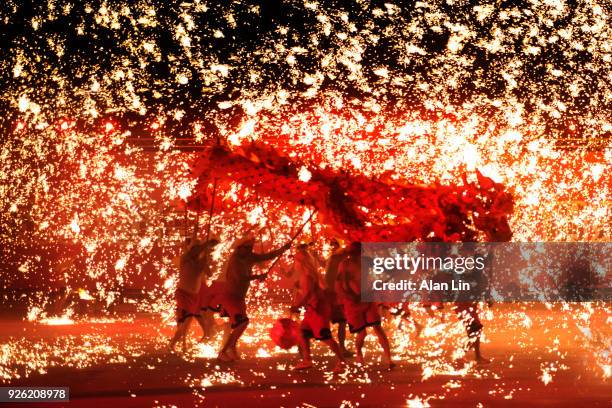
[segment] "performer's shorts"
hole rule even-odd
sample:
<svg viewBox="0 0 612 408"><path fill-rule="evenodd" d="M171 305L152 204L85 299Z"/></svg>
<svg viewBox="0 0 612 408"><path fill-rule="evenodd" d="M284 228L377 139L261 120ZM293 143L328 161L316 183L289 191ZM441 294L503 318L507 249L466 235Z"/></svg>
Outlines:
<svg viewBox="0 0 612 408"><path fill-rule="evenodd" d="M227 293L224 293L221 297L219 302L220 314L223 317L229 317L232 329L249 320L247 315L246 308L246 303L244 298L237 297Z"/></svg>
<svg viewBox="0 0 612 408"><path fill-rule="evenodd" d="M331 315L331 323L336 324L346 322L346 318L344 312L343 306L340 304L335 304L332 306Z"/></svg>
<svg viewBox="0 0 612 408"><path fill-rule="evenodd" d="M331 305L330 309L331 323L336 324L346 322L346 318L344 313L344 309L342 303L339 303L337 297L333 291L326 291L326 295L330 305Z"/></svg>
<svg viewBox="0 0 612 408"><path fill-rule="evenodd" d="M180 323L184 322L187 318L191 317L195 317L199 316L200 309L199 306L199 298L198 294L194 294L179 288L176 289L175 296L177 306L176 315L177 322Z"/></svg>
<svg viewBox="0 0 612 408"><path fill-rule="evenodd" d="M215 298L220 292L220 282L215 282L210 286L208 286L204 283L202 283L199 294L199 305L202 312L210 310L218 311L217 305L213 305L216 299Z"/></svg>
<svg viewBox="0 0 612 408"><path fill-rule="evenodd" d="M249 320L246 311L246 304L245 299L230 293L226 288L224 282L215 282L202 292L200 298L200 310L210 310L218 313L223 317L229 317L232 329Z"/></svg>
<svg viewBox="0 0 612 408"><path fill-rule="evenodd" d="M328 340L332 338L330 327L330 320L323 315L319 313L314 309L310 307L306 307L306 311L301 324L301 329L303 336L307 339L314 338L318 340Z"/></svg>
<svg viewBox="0 0 612 408"><path fill-rule="evenodd" d="M377 303L357 303L344 301L344 311L349 327L350 333L356 333L362 331L367 327L379 325L381 324L381 318L379 313Z"/></svg>

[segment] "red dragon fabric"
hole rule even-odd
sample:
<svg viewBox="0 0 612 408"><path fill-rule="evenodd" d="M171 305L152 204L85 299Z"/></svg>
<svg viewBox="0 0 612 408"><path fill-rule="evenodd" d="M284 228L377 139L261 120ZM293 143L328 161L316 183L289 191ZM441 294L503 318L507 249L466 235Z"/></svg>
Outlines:
<svg viewBox="0 0 612 408"><path fill-rule="evenodd" d="M323 222L331 226L337 235L352 241L375 242L442 241L449 242L485 240L491 242L509 241L512 235L507 219L513 208L513 199L503 186L477 172L477 183L469 183L465 176L461 185L400 185L342 172L335 173L330 170L308 168L311 175L307 182L300 179L299 170L304 167L303 163L280 156L277 152L262 145L252 144L234 152L220 146L208 149L195 160L191 167L192 174L198 178L195 192L188 200L188 209L208 208L212 194L210 186L215 179L220 183L233 181L276 200L315 207L323 217Z"/></svg>

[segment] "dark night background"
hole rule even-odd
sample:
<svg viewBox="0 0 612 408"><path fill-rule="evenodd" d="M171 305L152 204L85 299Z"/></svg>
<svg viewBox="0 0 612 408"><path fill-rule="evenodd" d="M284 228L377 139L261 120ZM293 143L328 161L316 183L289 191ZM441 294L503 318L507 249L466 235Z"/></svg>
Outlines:
<svg viewBox="0 0 612 408"><path fill-rule="evenodd" d="M316 13L297 1L276 1L208 2L206 11L191 13L195 27L189 32L192 48L209 60L233 66L232 73L213 89L202 85L197 67L189 63L174 34L174 30L181 21L181 2L150 1L142 3L154 8L160 24L155 27L134 27L126 16L119 16L121 29L111 29L95 23L95 12L103 2L76 3L68 12L61 11L65 1L58 1L51 12L46 2L12 1L1 4L0 58L2 62L0 74L0 109L5 112L1 119L4 134L18 117L13 97L26 88L44 102L50 117L60 118L70 115L82 96L76 91L87 87L91 77L111 72L122 59L135 68L140 62L140 57L130 52L124 43L141 38L153 40L159 48L159 62L150 57L138 71L138 76L145 79L135 88L148 112L144 117L123 107L120 88L93 97L100 108L116 108L112 115L139 134L138 129L149 121L150 117L171 108L183 109L186 115L179 122L169 118L165 125L178 137L188 137L188 123L198 116L216 115L231 124L241 117L240 107L219 112L217 102L235 100L258 89L282 88L290 92L293 109L306 109L313 101L296 96L308 87L288 74L288 65L283 59L262 58L262 52L273 52L274 46L313 48L309 38L317 35L320 56L340 46L334 36L321 36L316 21ZM444 103L457 106L480 97L507 99L510 95L523 103L527 112L537 111L537 100L546 103L556 99L562 100L569 108L559 120L542 113L551 131L558 137L594 137L592 130L584 129L589 110L608 110L610 106L603 89L593 89L608 82L609 68L596 65L599 58L588 49L567 51L568 45L562 41L544 47L540 53L522 58L521 75L515 78L519 85L509 91L499 71L522 50L524 35L516 35L504 52L492 54L475 45L475 40L467 41L458 55L473 60L458 86L445 87ZM378 8L384 10L386 1L372 1L368 6L352 1L321 2L320 7L338 14L345 11L358 32L366 28L380 39L364 48L362 67L388 66L391 78L397 73L413 75L423 82L435 83L445 79L436 74L437 57L443 55L450 36L450 29L442 24L440 32L424 30L418 45L428 53L427 57L402 59L402 43L408 36L401 28L429 9L417 6L415 1L397 2L398 9L390 16L374 16L372 11ZM533 8L529 1L500 1L486 21L478 21L472 8L480 2L458 1L451 5L438 1L437 11L474 30L480 39L490 39L493 26L506 32L516 26L538 24L540 37L546 37L585 18L583 10L568 4L565 13L554 19L554 24L542 24L542 16L523 14L502 20L501 13ZM377 77L369 69L363 69L372 89L370 93L350 78L349 70L339 65L332 78L325 77L320 89L336 91L348 97L363 99L373 96L390 113L416 109L426 116L439 114L423 107L423 101L431 96L419 89L417 81L404 83L400 89L390 84L377 85ZM572 96L567 88L567 77L552 78L545 73L549 64L567 70L584 84L583 90ZM295 57L302 73L312 73L322 69L320 58L310 56L308 52ZM29 58L29 75L13 79L12 62L20 54ZM183 86L172 80L177 65L189 73L191 80ZM49 38L63 42L64 54L59 58L49 45ZM495 108L483 106L477 110L478 115L495 117ZM128 4L134 14L138 12L138 6L127 3L110 1L106 5ZM253 69L261 75L255 84L248 79ZM32 21L42 16L43 20L37 30L32 27ZM217 29L223 30L224 38L216 38L211 34ZM235 24L227 24L227 13L232 13ZM76 35L77 27L86 27L83 35ZM60 76L64 81L61 85L51 77ZM341 29L337 21L332 21L333 29ZM286 34L279 34L280 26L288 29ZM208 121L210 130L214 131L214 121ZM162 97L154 98L153 91L159 91ZM58 101L60 96L68 97L68 101ZM566 130L570 124L576 129L572 132ZM608 138L609 133L594 136ZM94 12L85 12L88 5Z"/></svg>

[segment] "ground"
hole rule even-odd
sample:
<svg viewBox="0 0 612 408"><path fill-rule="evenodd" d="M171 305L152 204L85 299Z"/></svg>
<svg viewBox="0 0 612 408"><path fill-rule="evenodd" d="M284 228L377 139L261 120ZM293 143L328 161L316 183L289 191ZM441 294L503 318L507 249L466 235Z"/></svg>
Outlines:
<svg viewBox="0 0 612 408"><path fill-rule="evenodd" d="M296 351L286 352L274 348L265 334L269 322L260 322L247 331L241 350L244 360L229 364L216 363L214 357L221 335L211 345L195 343L200 329L192 329L192 350L186 355L168 353L165 346L173 328L159 323L154 315L141 315L117 319L90 319L65 325L51 325L6 318L0 322L0 381L2 386L70 386L70 404L47 403L43 406L91 407L96 406L272 406L347 406L419 406L421 402L434 406L573 406L608 406L612 400L612 388L603 368L597 362L591 344L586 347L580 332L568 317L576 313L577 305L568 310L559 306L551 307L515 305L494 305L483 314L486 330L484 352L492 361L490 365L476 366L471 361L471 354L462 355L455 346L461 341L462 329L450 312L431 318L419 340L410 325L392 336L399 365L390 372L379 362L380 354L372 337L368 344L367 366L363 370L351 364L345 373L338 375L331 374L332 361L321 345L315 346L317 366L308 372L292 372L291 367L297 360ZM604 316L598 320L594 315L590 330L609 339L610 332ZM424 322L425 314L416 313L417 318Z"/></svg>

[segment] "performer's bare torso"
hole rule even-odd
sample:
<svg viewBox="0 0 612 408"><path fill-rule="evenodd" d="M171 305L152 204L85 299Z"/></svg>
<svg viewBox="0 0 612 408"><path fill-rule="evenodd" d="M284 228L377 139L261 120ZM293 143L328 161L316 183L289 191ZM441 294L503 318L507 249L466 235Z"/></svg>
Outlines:
<svg viewBox="0 0 612 408"><path fill-rule="evenodd" d="M226 278L228 290L230 293L238 297L245 298L250 286L250 277L252 269L255 263L249 252L241 249L239 249L232 254L229 261Z"/></svg>
<svg viewBox="0 0 612 408"><path fill-rule="evenodd" d="M360 278L361 266L359 256L351 254L339 264L338 271L338 278L336 287L347 299L355 301L359 301L360 297Z"/></svg>
<svg viewBox="0 0 612 408"><path fill-rule="evenodd" d="M316 307L318 301L321 296L321 292L315 262L311 255L305 251L296 254L294 265L295 272L298 278L298 290L297 297L302 300L299 302L303 305L309 305L313 307Z"/></svg>
<svg viewBox="0 0 612 408"><path fill-rule="evenodd" d="M201 259L200 256L202 249L195 245L180 256L178 289L179 288L190 293L196 294L199 292L203 277L203 272L206 265L206 260Z"/></svg>
<svg viewBox="0 0 612 408"><path fill-rule="evenodd" d="M252 252L252 246L238 247L231 255L228 264L226 279L227 289L230 295L244 299L250 286L250 282L254 277L252 273L253 266L258 263L270 260L282 254L289 246L287 243L286 245L274 251L266 253L256 253Z"/></svg>
<svg viewBox="0 0 612 408"><path fill-rule="evenodd" d="M339 265L342 260L344 256L341 252L337 251L332 254L328 260L326 269L325 278L326 289L334 291L335 287L335 283L337 278Z"/></svg>

